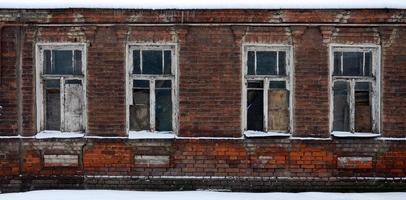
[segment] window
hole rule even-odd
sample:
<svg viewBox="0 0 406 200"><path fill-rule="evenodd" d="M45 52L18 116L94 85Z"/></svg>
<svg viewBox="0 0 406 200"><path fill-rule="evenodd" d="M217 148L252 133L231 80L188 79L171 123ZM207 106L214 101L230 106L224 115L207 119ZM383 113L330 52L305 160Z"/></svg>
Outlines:
<svg viewBox="0 0 406 200"><path fill-rule="evenodd" d="M175 130L175 106L176 100L175 96L176 78L175 51L175 45L149 45L138 44L129 46L128 58L129 62L129 92L128 106L129 120L129 131L171 132Z"/></svg>
<svg viewBox="0 0 406 200"><path fill-rule="evenodd" d="M332 132L371 133L379 133L379 83L380 79L379 48L378 46L345 46L333 45L331 48L331 61L332 99Z"/></svg>
<svg viewBox="0 0 406 200"><path fill-rule="evenodd" d="M51 130L65 132L84 132L86 127L84 122L86 117L85 113L85 82L85 48L85 44L58 44L37 44L37 120L38 118L37 126L38 132L45 130Z"/></svg>
<svg viewBox="0 0 406 200"><path fill-rule="evenodd" d="M291 108L290 110L291 99L290 90L291 84L290 52L290 46L272 46L250 45L244 45L244 65L243 69L244 82L243 103L244 107L243 111L244 117L244 131L257 131L271 133L289 133L291 128Z"/></svg>

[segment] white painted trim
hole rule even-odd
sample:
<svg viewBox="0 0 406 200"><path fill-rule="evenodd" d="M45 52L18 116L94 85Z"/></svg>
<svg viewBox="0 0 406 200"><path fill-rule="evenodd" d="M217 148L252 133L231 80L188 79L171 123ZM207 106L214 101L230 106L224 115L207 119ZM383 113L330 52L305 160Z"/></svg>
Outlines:
<svg viewBox="0 0 406 200"><path fill-rule="evenodd" d="M247 93L247 89L246 80L263 80L264 82L264 129L267 130L268 120L268 113L267 104L268 95L269 81L274 80L282 80L286 81L286 88L289 92L289 133L283 133L285 134L289 134L293 133L293 95L294 97L293 78L294 73L293 64L293 46L288 44L274 44L252 43L243 43L241 50L242 59L241 74L242 85L241 108L241 135L244 136L246 131L247 123L246 109L247 99L246 100ZM247 75L248 70L247 67L247 59L248 51L286 51L286 76L264 75ZM265 131L262 133L266 134L267 132Z"/></svg>
<svg viewBox="0 0 406 200"><path fill-rule="evenodd" d="M150 42L152 43L127 42L126 47L126 89L126 131L128 136L131 133L130 126L129 106L132 105L132 85L134 78L148 80L150 81L150 131L155 131L155 89L155 79L162 79L171 80L172 106L172 131L177 134L179 125L178 126L179 98L178 93L179 83L178 50L178 44L170 42L166 43L158 43ZM136 49L143 50L171 50L171 60L172 64L171 69L171 75L142 75L133 75L132 70L133 62L132 51Z"/></svg>
<svg viewBox="0 0 406 200"><path fill-rule="evenodd" d="M63 90L64 84L63 84L65 77L71 78L78 79L82 81L84 103L83 112L83 124L84 132L87 133L87 111L88 113L87 104L87 68L87 43L72 43L68 42L54 43L39 42L35 44L35 61L36 65L35 67L36 75L35 79L36 97L36 130L38 134L45 129L45 121L43 100L43 79L48 76L42 76L43 68L43 50L82 50L82 75L51 75L49 79L59 79L62 83L60 83L61 87L61 105L63 102ZM62 125L63 119L63 106L61 106L61 129L63 129Z"/></svg>
<svg viewBox="0 0 406 200"><path fill-rule="evenodd" d="M371 108L372 126L373 131L374 129L379 133L369 133L374 135L373 137L379 136L382 131L381 128L381 81L381 73L382 69L381 56L381 46L376 44L367 43L359 44L342 44L330 43L329 46L329 103L330 107L329 116L329 130L332 135L339 137L341 137L336 135L344 135L342 134L337 134L337 131L333 131L334 111L333 83L335 80L340 79L345 80L350 83L351 103L350 101L351 119L350 125L351 127L351 131L353 132L355 122L354 117L353 104L354 106L354 92L355 80L364 80L371 83L372 87L372 97L371 102L372 104ZM334 66L334 51L351 52L359 52L372 51L372 65L371 74L376 78L366 77L365 78L359 77L333 76ZM353 133L348 132L346 133L354 135L364 134L368 134L366 133Z"/></svg>

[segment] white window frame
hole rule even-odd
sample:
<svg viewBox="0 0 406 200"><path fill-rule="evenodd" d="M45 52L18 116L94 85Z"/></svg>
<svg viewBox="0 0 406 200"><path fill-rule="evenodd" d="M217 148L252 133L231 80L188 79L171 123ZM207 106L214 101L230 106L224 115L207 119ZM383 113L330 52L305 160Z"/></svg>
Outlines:
<svg viewBox="0 0 406 200"><path fill-rule="evenodd" d="M47 131L45 128L44 104L43 87L43 80L61 79L62 83L60 89L61 99L64 99L63 85L66 80L81 80L82 82L84 103L83 112L83 121L82 123L85 134L87 131L87 79L87 52L86 43L48 43L43 42L39 43L36 43L35 48L36 55L35 60L36 66L35 70L36 70L36 124L37 134L43 131ZM44 75L43 72L44 71L43 60L44 56L43 55L44 50L82 50L82 75ZM62 106L63 101L61 101L61 124L63 124L63 104Z"/></svg>
<svg viewBox="0 0 406 200"><path fill-rule="evenodd" d="M278 44L257 44L247 43L242 45L242 90L241 103L242 101L241 110L241 125L242 135L245 135L247 137L254 137L258 136L262 137L271 136L290 136L294 132L293 127L293 98L294 94L293 79L294 70L293 63L293 50L292 45ZM289 128L288 132L282 132L274 131L270 132L266 131L268 127L268 99L269 85L270 81L277 81L280 80L286 81L286 88L289 92ZM286 77L281 77L278 75L247 75L248 69L247 61L248 59L248 51L286 51ZM264 131L247 131L247 111L246 107L247 101L247 84L246 84L248 80L260 80L264 81L264 89L263 87L264 95L263 94L264 101Z"/></svg>
<svg viewBox="0 0 406 200"><path fill-rule="evenodd" d="M368 136L373 137L379 136L381 132L381 69L382 71L381 62L381 46L374 44L356 44L352 45L344 44L329 44L329 85L330 113L329 128L331 135L338 137L353 137L357 136L362 137ZM372 76L333 76L334 70L334 52L364 52L366 51L371 51L372 57L372 66L371 70ZM357 81L366 82L370 82L372 89L371 105L372 131L364 133L354 131L355 127L355 92L354 88ZM334 113L334 94L333 87L335 81L347 81L350 85L350 92L349 90L350 98L350 131L333 131Z"/></svg>
<svg viewBox="0 0 406 200"><path fill-rule="evenodd" d="M126 81L126 111L126 132L130 134L132 133L136 133L139 131L130 131L130 120L129 111L131 103L133 99L132 93L133 87L133 80L146 80L150 81L150 130L143 130L140 132L161 133L165 133L176 134L178 130L178 84L179 80L178 63L178 45L175 43L128 43L126 46ZM132 52L135 50L171 50L172 57L171 58L171 74L163 75L157 75L133 74L133 59ZM155 80L171 80L172 82L171 86L172 98L172 131L155 131Z"/></svg>

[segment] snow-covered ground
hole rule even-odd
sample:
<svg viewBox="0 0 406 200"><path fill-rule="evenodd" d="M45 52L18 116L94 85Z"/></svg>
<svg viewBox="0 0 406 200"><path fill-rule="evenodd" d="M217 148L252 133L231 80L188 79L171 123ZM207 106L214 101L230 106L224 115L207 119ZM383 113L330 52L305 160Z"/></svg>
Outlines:
<svg viewBox="0 0 406 200"><path fill-rule="evenodd" d="M294 193L246 193L224 192L198 191L166 192L154 192L132 191L91 190L45 190L41 191L35 191L20 193L14 193L0 194L0 200L88 200L92 199L99 200L406 200L406 192L376 193L324 193L316 192Z"/></svg>

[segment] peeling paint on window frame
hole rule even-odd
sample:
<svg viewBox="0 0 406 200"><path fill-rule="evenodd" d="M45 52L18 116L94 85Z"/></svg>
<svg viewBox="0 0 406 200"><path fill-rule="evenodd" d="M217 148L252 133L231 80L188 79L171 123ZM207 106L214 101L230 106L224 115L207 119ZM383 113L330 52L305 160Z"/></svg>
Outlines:
<svg viewBox="0 0 406 200"><path fill-rule="evenodd" d="M37 134L45 130L44 94L43 87L43 80L52 80L59 79L61 87L60 93L62 100L64 97L63 87L66 80L81 80L83 89L83 120L82 124L84 133L88 132L87 131L87 81L86 77L87 71L87 43L76 43L64 42L58 43L48 42L40 42L35 44L35 73L36 77L35 84L35 93L36 97L35 101L36 109L36 128ZM82 75L43 75L44 68L43 64L44 54L44 50L80 50L82 53ZM63 123L63 118L64 106L61 106L61 126ZM74 54L71 58L74 59Z"/></svg>
<svg viewBox="0 0 406 200"><path fill-rule="evenodd" d="M264 113L264 121L263 119L264 126L264 130L261 132L267 133L271 136L274 135L278 136L281 134L273 134L276 133L281 133L277 131L267 131L268 127L268 102L269 82L281 80L286 81L286 89L289 93L289 123L287 132L283 131L282 132L289 136L294 132L294 123L293 119L294 113L294 89L293 85L294 81L293 79L294 75L293 50L293 46L286 44L274 44L246 43L242 44L241 53L242 59L241 78L242 82L241 103L241 135L244 136L247 129L247 111L246 107L247 101L247 84L246 84L248 80L260 80L264 81L264 85L263 89L264 93ZM248 67L247 63L248 57L248 51L285 51L286 55L286 76L274 75L248 75Z"/></svg>
<svg viewBox="0 0 406 200"><path fill-rule="evenodd" d="M178 123L178 85L179 81L178 54L178 43L143 43L131 42L126 44L126 50L125 79L126 89L126 131L128 135L130 131L130 105L132 105L133 96L132 95L133 84L133 80L148 80L150 83L150 129L144 131L149 131L153 133L161 133L156 131L155 122L155 82L157 79L162 80L171 80L172 82L171 88L172 108L172 129L171 133L176 134L178 131L179 124ZM133 74L133 59L132 52L135 50L163 50L161 51L170 50L171 52L171 74L155 74L151 75L141 74ZM168 131L164 131L163 133L168 133ZM164 66L164 59L162 63Z"/></svg>
<svg viewBox="0 0 406 200"><path fill-rule="evenodd" d="M355 82L359 81L363 82L367 82L371 83L372 87L371 107L372 129L368 134L373 133L377 134L374 137L380 136L382 128L381 121L381 105L382 101L381 96L381 73L382 69L381 56L381 46L376 44L330 44L329 47L329 102L330 106L329 123L329 130L332 135L334 135L333 127L334 117L334 106L333 87L335 81L344 81L349 83L350 85L350 131L349 133L356 135L362 134L362 133L354 131L355 127L355 94L354 92ZM366 51L371 51L372 55L372 59L371 76L341 76L333 75L334 71L334 52L364 52Z"/></svg>

